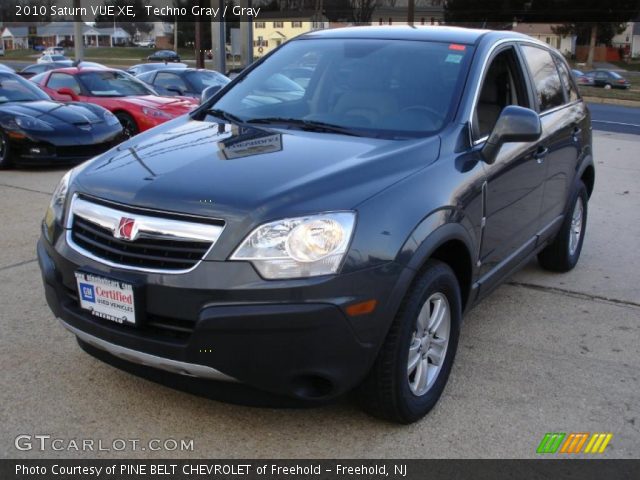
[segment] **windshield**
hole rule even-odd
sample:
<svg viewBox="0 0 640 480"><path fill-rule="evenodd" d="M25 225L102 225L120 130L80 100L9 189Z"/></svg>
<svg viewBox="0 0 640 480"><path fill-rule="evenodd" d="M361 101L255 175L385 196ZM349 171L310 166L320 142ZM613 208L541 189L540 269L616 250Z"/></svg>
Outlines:
<svg viewBox="0 0 640 480"><path fill-rule="evenodd" d="M50 55L51 60L54 61L60 61L67 60L65 59L67 58L62 55Z"/></svg>
<svg viewBox="0 0 640 480"><path fill-rule="evenodd" d="M195 91L199 92L211 86L225 86L230 80L224 76L215 72L201 71L196 72L187 72L186 75L189 83L193 86Z"/></svg>
<svg viewBox="0 0 640 480"><path fill-rule="evenodd" d="M128 74L123 72L109 71L94 71L79 74L78 76L81 82L92 96L103 97L118 97L148 95L154 95L155 93L141 82Z"/></svg>
<svg viewBox="0 0 640 480"><path fill-rule="evenodd" d="M280 124L285 127L300 128L301 122L308 126L312 123L341 128L344 132L367 136L398 137L413 137L431 134L444 126L454 110L472 53L472 47L435 42L365 39L304 39L288 43L251 72L209 108L245 122Z"/></svg>
<svg viewBox="0 0 640 480"><path fill-rule="evenodd" d="M32 83L21 78L13 75L0 74L0 103L15 102L46 100L51 100L46 93L45 93Z"/></svg>

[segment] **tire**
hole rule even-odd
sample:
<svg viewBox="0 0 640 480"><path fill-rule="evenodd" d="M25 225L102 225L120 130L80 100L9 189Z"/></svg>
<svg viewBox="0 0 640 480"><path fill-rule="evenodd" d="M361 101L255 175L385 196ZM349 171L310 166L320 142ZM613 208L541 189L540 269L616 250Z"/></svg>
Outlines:
<svg viewBox="0 0 640 480"><path fill-rule="evenodd" d="M584 240L587 225L588 201L588 196L586 188L583 182L580 181L571 198L570 207L567 212L561 227L554 241L542 250L538 255L538 259L539 263L544 269L557 272L566 272L572 270L576 265L579 259ZM578 233L575 229L579 229Z"/></svg>
<svg viewBox="0 0 640 480"><path fill-rule="evenodd" d="M460 289L455 275L449 266L439 260L429 260L407 294L391 326L372 369L359 389L359 397L364 409L374 416L402 424L412 423L423 417L434 407L443 391L452 367L457 347L462 315ZM434 335L426 334L421 342L418 336L420 330L419 325L431 324L436 316L436 302L448 309L448 333L444 328L446 316L442 320ZM411 351L418 360L415 368L410 367ZM426 373L425 382L419 383L419 368ZM444 350L444 357L439 366L432 360L441 357Z"/></svg>
<svg viewBox="0 0 640 480"><path fill-rule="evenodd" d="M603 86L605 87L603 88L608 90L612 88L612 85L608 83L607 83Z"/></svg>
<svg viewBox="0 0 640 480"><path fill-rule="evenodd" d="M127 139L132 137L139 133L139 129L135 121L132 116L127 113L123 112L119 112L115 114L120 122L123 128L123 134Z"/></svg>
<svg viewBox="0 0 640 480"><path fill-rule="evenodd" d="M9 168L13 165L11 160L10 145L7 136L4 131L0 130L0 169L5 169Z"/></svg>

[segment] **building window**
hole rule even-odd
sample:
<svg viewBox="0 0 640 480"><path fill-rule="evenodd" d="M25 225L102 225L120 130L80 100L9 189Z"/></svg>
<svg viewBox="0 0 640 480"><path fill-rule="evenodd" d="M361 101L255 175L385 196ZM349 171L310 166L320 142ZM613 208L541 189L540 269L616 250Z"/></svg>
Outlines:
<svg viewBox="0 0 640 480"><path fill-rule="evenodd" d="M298 21L292 21L291 24L292 28L301 28L302 26L302 22Z"/></svg>
<svg viewBox="0 0 640 480"><path fill-rule="evenodd" d="M258 29L264 29L265 27L265 22L255 22L255 28Z"/></svg>
<svg viewBox="0 0 640 480"><path fill-rule="evenodd" d="M276 28L283 28L283 22L279 21L274 21L273 23L273 27Z"/></svg>

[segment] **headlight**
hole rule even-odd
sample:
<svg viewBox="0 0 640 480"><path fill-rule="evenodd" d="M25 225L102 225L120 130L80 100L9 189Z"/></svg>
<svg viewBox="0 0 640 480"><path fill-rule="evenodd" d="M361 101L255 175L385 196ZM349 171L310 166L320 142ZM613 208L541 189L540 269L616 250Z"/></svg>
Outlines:
<svg viewBox="0 0 640 480"><path fill-rule="evenodd" d="M54 130L52 126L45 122L32 117L23 116L19 116L15 118L15 122L17 126L24 130L39 131L52 131Z"/></svg>
<svg viewBox="0 0 640 480"><path fill-rule="evenodd" d="M257 228L249 235L232 255L230 260L241 260L250 261L264 278L273 279L308 277L337 273L350 242L355 222L355 212L335 212L303 217L285 219L265 224Z"/></svg>
<svg viewBox="0 0 640 480"><path fill-rule="evenodd" d="M55 222L62 224L64 217L66 200L69 187L70 180L73 174L74 170L69 170L62 178L54 192L45 216L45 222L49 230Z"/></svg>
<svg viewBox="0 0 640 480"><path fill-rule="evenodd" d="M111 126L120 124L120 122L116 116L107 110L105 113L104 111L104 119L107 124L107 125L111 125Z"/></svg>
<svg viewBox="0 0 640 480"><path fill-rule="evenodd" d="M145 115L146 115L153 118L160 119L171 119L174 117L169 114L160 110L152 108L144 107L143 106L142 111Z"/></svg>

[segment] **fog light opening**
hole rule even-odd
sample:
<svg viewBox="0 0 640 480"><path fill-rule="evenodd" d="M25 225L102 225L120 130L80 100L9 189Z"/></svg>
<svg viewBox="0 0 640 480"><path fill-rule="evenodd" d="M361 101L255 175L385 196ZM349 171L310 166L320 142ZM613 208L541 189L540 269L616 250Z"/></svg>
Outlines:
<svg viewBox="0 0 640 480"><path fill-rule="evenodd" d="M330 395L334 391L334 386L332 381L324 377L313 374L297 376L292 382L293 392L298 398L311 400L314 399L321 399Z"/></svg>

